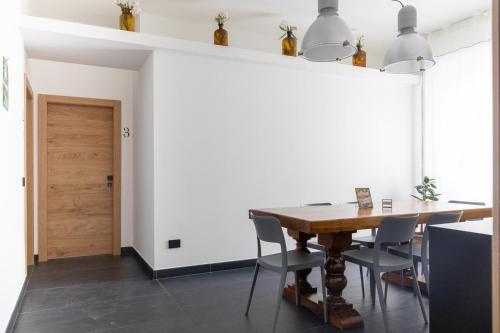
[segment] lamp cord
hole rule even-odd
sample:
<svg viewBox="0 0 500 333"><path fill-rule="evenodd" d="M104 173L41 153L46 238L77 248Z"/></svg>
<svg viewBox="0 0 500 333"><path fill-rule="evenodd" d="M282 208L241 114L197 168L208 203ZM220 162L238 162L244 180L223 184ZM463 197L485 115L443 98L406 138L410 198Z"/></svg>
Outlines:
<svg viewBox="0 0 500 333"><path fill-rule="evenodd" d="M393 0L391 1L397 2L403 7L405 7L405 5L399 0Z"/></svg>

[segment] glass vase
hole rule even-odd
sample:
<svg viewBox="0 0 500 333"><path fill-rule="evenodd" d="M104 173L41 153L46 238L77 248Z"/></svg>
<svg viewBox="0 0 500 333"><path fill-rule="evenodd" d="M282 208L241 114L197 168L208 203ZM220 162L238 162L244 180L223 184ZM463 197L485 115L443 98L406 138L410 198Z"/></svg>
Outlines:
<svg viewBox="0 0 500 333"><path fill-rule="evenodd" d="M357 54L354 55L352 59L352 64L355 66L362 67L366 67L366 52L360 48L358 48L358 50Z"/></svg>
<svg viewBox="0 0 500 333"><path fill-rule="evenodd" d="M228 46L228 32L223 28L224 26L223 24L219 24L219 28L218 29L214 31L214 44L217 45L224 46Z"/></svg>
<svg viewBox="0 0 500 333"><path fill-rule="evenodd" d="M297 55L297 38L290 33L288 33L286 39L285 37L282 41L282 54L286 56L291 56L296 57Z"/></svg>
<svg viewBox="0 0 500 333"><path fill-rule="evenodd" d="M125 13L120 16L120 29L126 31L130 31L135 32L135 17L131 14Z"/></svg>

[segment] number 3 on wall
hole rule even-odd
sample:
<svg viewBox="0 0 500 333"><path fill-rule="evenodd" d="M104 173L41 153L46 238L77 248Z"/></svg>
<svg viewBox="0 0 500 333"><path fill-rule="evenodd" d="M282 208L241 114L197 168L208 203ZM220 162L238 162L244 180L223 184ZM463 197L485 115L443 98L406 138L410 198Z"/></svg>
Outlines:
<svg viewBox="0 0 500 333"><path fill-rule="evenodd" d="M130 129L127 127L126 126L123 130L123 137L126 138L130 137Z"/></svg>

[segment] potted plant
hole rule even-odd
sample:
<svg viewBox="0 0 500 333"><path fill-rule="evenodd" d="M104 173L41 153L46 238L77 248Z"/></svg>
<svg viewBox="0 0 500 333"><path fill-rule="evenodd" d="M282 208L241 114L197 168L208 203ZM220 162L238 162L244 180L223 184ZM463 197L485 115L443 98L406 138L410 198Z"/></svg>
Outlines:
<svg viewBox="0 0 500 333"><path fill-rule="evenodd" d="M215 18L215 20L217 23L219 28L214 32L214 44L217 45L224 46L228 46L228 32L224 29L224 25L230 18L228 13L226 12L220 11Z"/></svg>
<svg viewBox="0 0 500 333"><path fill-rule="evenodd" d="M426 176L425 176L423 180L422 184L415 186L416 191L420 194L420 197L412 194L411 196L421 201L438 201L441 194L436 193L437 189L437 187L435 183L435 179L432 179Z"/></svg>
<svg viewBox="0 0 500 333"><path fill-rule="evenodd" d="M297 30L297 27L289 24L287 21L283 20L278 27L285 33L279 38L282 39L282 54L288 56L292 56L297 57L297 39L293 32Z"/></svg>
<svg viewBox="0 0 500 333"><path fill-rule="evenodd" d="M141 11L140 5L138 1L133 1L131 4L130 0L113 0L113 4L120 7L122 13L119 20L120 24L120 29L126 31L130 31L135 32L135 16L140 15Z"/></svg>

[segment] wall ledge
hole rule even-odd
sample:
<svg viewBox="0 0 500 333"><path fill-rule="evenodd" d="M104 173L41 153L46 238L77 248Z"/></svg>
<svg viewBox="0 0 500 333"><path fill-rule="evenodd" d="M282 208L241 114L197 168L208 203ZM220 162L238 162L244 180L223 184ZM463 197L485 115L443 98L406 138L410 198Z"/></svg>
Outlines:
<svg viewBox="0 0 500 333"><path fill-rule="evenodd" d="M338 63L311 63L300 57L290 57L253 50L231 47L221 47L210 44L142 33L132 33L110 28L56 20L52 19L22 15L19 21L19 26L25 42L28 56L48 60L72 62L78 59L80 63L86 61L81 57L87 50L90 64L105 66L109 66L109 59L95 59L99 57L97 51L105 51L109 54L115 54L123 59L130 58L130 63L123 63L119 68L139 70L149 54L154 51L173 51L186 53L194 55L214 57L229 60L240 61L286 68L357 78L377 80L387 80L402 84L416 85L420 84L420 76L414 75L391 75L372 68L361 68ZM144 53L143 58L137 59L137 53Z"/></svg>

